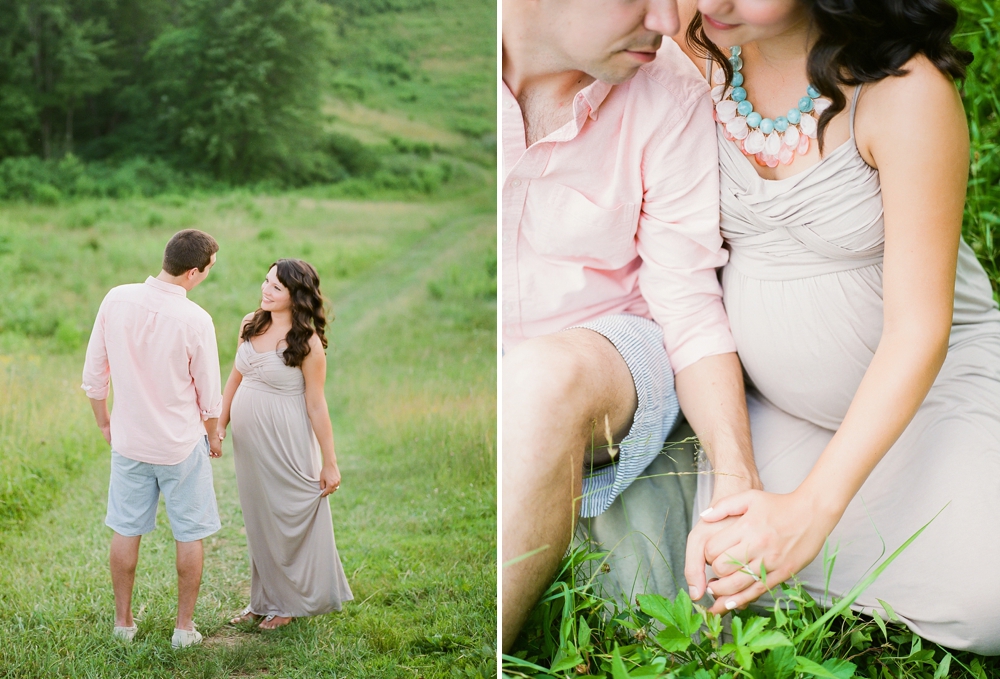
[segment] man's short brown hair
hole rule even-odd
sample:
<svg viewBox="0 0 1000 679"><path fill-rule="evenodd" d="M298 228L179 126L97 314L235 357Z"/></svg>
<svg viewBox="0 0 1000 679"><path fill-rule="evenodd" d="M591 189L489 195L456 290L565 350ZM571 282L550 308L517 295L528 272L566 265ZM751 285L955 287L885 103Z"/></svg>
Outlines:
<svg viewBox="0 0 1000 679"><path fill-rule="evenodd" d="M172 276L179 276L192 269L204 270L209 265L212 255L218 251L219 247L215 239L206 233L195 229L187 229L176 233L167 244L165 249L162 267L164 271Z"/></svg>

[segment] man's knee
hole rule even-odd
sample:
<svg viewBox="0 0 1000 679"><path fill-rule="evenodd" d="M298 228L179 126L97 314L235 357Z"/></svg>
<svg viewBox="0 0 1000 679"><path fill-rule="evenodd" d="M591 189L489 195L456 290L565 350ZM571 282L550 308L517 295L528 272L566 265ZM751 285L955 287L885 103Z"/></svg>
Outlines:
<svg viewBox="0 0 1000 679"><path fill-rule="evenodd" d="M505 450L509 440L534 441L554 449L575 444L581 455L593 438L602 444L605 438L605 416L613 435L618 436L631 421L636 405L635 389L627 365L610 342L595 332L583 329L566 331L526 341L503 358L503 397Z"/></svg>

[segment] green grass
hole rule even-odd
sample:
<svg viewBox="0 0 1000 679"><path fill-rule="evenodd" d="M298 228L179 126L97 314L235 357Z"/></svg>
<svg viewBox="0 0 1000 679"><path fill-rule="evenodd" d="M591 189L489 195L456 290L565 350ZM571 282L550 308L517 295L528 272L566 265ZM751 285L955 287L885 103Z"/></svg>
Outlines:
<svg viewBox="0 0 1000 679"><path fill-rule="evenodd" d="M253 196L244 193L166 200L85 201L67 207L9 206L0 209L0 268L9 276L0 307L0 450L0 677L99 676L463 677L495 675L496 582L495 559L495 206L491 187L453 200L385 203L320 200L297 195ZM213 465L224 529L206 541L206 571L195 619L206 634L206 647L176 654L168 649L176 596L172 538L162 510L157 530L144 539L136 587L139 632L135 646L121 646L108 639L114 608L106 557L110 532L104 525L109 457L79 385L86 331L107 288L157 273L164 241L182 225L205 229L221 242L218 263L207 281L190 295L215 317L224 374L231 367L240 317L257 306L260 278L275 257L300 256L316 265L337 318L331 326L327 391L345 486L332 503L338 546L356 598L340 613L297 622L273 635L223 624L248 598L249 574L230 449Z"/></svg>

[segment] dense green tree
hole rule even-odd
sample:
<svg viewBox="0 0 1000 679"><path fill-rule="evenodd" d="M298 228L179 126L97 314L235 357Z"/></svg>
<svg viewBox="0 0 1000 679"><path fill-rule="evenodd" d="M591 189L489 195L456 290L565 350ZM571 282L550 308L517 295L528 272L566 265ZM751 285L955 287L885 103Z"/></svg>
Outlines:
<svg viewBox="0 0 1000 679"><path fill-rule="evenodd" d="M328 8L313 0L188 0L182 3L179 20L156 37L146 57L154 77L150 87L156 107L156 123L187 165L208 169L222 179L239 181L268 177L282 177L294 182L330 172L329 157L315 150L320 140L320 83L328 48Z"/></svg>

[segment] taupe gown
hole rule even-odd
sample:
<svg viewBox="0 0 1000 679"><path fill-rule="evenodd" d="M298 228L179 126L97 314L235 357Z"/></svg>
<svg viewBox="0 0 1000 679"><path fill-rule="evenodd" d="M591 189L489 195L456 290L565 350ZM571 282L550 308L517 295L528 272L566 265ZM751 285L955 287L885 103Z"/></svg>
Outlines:
<svg viewBox="0 0 1000 679"><path fill-rule="evenodd" d="M322 465L319 448L306 409L304 378L301 369L286 366L278 352L257 353L247 340L240 345L236 357L236 368L243 376L231 407L232 439L239 495L245 524L251 567L251 611L256 614L300 617L317 615L341 609L342 602L353 599L336 547L328 498L320 498L319 475Z"/></svg>
<svg viewBox="0 0 1000 679"><path fill-rule="evenodd" d="M859 88L851 103L851 138L813 167L780 181L761 179L748 159L718 131L721 175L721 227L732 256L723 271L724 301L742 364L752 385L748 396L755 458L766 491L786 494L799 486L841 423L879 343L883 325L883 212L878 172L865 163L855 145L853 119ZM877 599L886 600L917 634L946 646L992 654L1000 653L1000 487L1000 318L987 275L964 240L959 251L952 331L945 363L915 417L865 482L830 537L828 545L838 551L828 591L841 597L865 576L884 553L888 555L940 511L936 519L857 600L863 610L881 609ZM825 592L822 555L798 576L819 600ZM710 496L705 482L698 495L704 504Z"/></svg>

